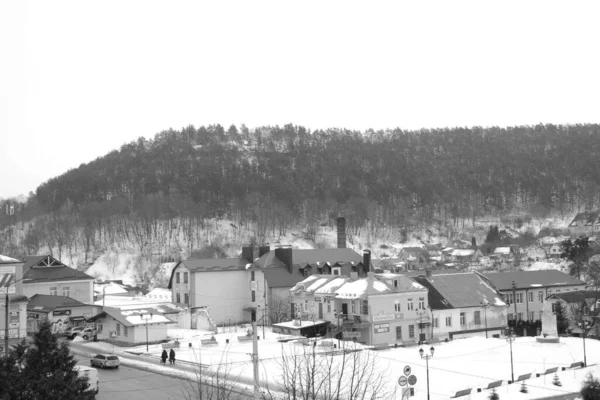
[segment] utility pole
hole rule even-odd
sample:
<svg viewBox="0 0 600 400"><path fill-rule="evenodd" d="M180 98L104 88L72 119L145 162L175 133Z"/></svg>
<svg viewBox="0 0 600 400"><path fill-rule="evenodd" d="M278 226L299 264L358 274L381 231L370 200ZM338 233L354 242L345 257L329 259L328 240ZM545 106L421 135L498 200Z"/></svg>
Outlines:
<svg viewBox="0 0 600 400"><path fill-rule="evenodd" d="M514 280L513 279L512 284L513 295L514 309L515 314L514 317L515 324L514 328L515 334L516 332L517 322L518 318L517 309L516 287L516 284Z"/></svg>
<svg viewBox="0 0 600 400"><path fill-rule="evenodd" d="M253 364L254 386L254 400L260 400L259 377L258 352L257 329L256 319L252 322L253 330L253 349L252 358Z"/></svg>
<svg viewBox="0 0 600 400"><path fill-rule="evenodd" d="M9 320L10 304L10 300L8 290L8 285L6 288L6 294L5 303L6 307L5 318L5 347L4 345L5 350L4 350L6 355L8 355L9 345Z"/></svg>

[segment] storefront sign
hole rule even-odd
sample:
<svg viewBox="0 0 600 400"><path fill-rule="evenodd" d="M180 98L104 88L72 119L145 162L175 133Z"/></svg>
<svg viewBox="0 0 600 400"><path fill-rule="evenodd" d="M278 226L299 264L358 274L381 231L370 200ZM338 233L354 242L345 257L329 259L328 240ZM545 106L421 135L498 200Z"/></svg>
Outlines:
<svg viewBox="0 0 600 400"><path fill-rule="evenodd" d="M374 332L377 333L385 333L390 331L390 325L389 323L387 324L375 324L374 327Z"/></svg>
<svg viewBox="0 0 600 400"><path fill-rule="evenodd" d="M19 333L18 329L9 329L9 338L17 338L19 337ZM0 332L0 339L5 339L5 332L6 331L2 330Z"/></svg>
<svg viewBox="0 0 600 400"><path fill-rule="evenodd" d="M251 281L250 284L250 290L253 291L257 291L258 289L258 282L256 281Z"/></svg>
<svg viewBox="0 0 600 400"><path fill-rule="evenodd" d="M324 302L324 298L321 296L315 296L314 299L314 301L318 303L322 303Z"/></svg>
<svg viewBox="0 0 600 400"><path fill-rule="evenodd" d="M71 315L71 310L57 310L53 311L53 316L60 316L64 315L68 316Z"/></svg>
<svg viewBox="0 0 600 400"><path fill-rule="evenodd" d="M348 339L361 338L361 332L342 332L343 338Z"/></svg>
<svg viewBox="0 0 600 400"><path fill-rule="evenodd" d="M378 322L391 320L395 319L395 318L394 314L381 314L379 315L374 315L373 318L373 322Z"/></svg>
<svg viewBox="0 0 600 400"><path fill-rule="evenodd" d="M18 329L19 328L19 324L18 322L16 323L9 323L9 328L13 329L16 328Z"/></svg>

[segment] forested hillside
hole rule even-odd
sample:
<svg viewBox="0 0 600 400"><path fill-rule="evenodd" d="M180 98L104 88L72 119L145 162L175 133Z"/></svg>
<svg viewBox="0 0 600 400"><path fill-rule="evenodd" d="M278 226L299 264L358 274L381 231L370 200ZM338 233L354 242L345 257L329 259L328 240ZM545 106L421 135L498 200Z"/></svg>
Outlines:
<svg viewBox="0 0 600 400"><path fill-rule="evenodd" d="M94 252L128 242L142 253L177 257L183 251L189 254L207 244L198 238L208 220L227 218L237 227L246 227L252 240L261 241L267 232L284 235L291 228L301 226L310 240L322 222L338 214L346 215L350 232L368 228L376 235L378 229L389 227L405 230L415 226L462 226L484 216L508 214L519 210L539 216L549 211L568 213L578 210L598 208L600 201L600 125L544 125L503 128L462 128L409 131L396 130L363 132L334 129L311 131L299 126L247 128L231 126L227 130L218 125L161 132L152 140L141 138L97 159L50 180L38 187L25 203L17 204L14 215L0 215L0 253L16 256L51 248L55 252L72 252L77 248L88 264Z"/></svg>

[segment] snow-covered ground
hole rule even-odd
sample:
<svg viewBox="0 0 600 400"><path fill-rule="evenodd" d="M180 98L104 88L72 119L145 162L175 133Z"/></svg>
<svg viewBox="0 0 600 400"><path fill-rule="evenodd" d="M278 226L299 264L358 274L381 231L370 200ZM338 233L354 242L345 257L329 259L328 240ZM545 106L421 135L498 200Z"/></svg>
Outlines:
<svg viewBox="0 0 600 400"><path fill-rule="evenodd" d="M502 385L496 389L501 399L532 399L579 391L586 374L591 371L596 376L600 376L600 341L586 339L587 355L588 368L562 371L562 367L567 367L575 362L583 361L583 344L581 338L561 338L560 344L537 343L535 338L517 338L512 345L514 376L515 380L521 375L531 373L533 377L527 381L528 394L520 393L521 383L508 385L507 381L511 379L510 344L504 339L471 338L436 344L434 357L429 360L429 374L431 399L447 399L460 390L472 388L471 400L487 399L488 389L477 394L477 388L486 388L490 382L502 380ZM248 382L253 374L251 358L252 341L239 342L237 338L246 334L247 327L221 331L214 336L219 345L203 346L199 340L210 338L213 334L205 331L174 329L169 329L169 336L180 341L180 349L176 350L177 359L202 363L214 369L220 364L227 364L232 376L239 376ZM417 379L414 399L426 399L426 362L420 358L417 346L375 352L378 372L387 379L389 390L399 389L397 382L402 373L404 366L409 365ZM293 342L281 343L277 340L288 336L275 334L266 326L264 338L262 327L258 327L260 369L261 379L274 383L282 370L280 365L283 352L313 351L311 347ZM558 367L561 386L555 386L553 382L554 374L535 376L553 367ZM149 351L151 355L158 357L162 351L161 345L151 345ZM106 351L112 351L112 345L105 343L89 343L89 347L104 346ZM145 353L147 347L143 345L128 350ZM324 346L316 346L317 353L328 351ZM427 352L431 345L423 346ZM117 347L117 354L124 350ZM344 346L353 346L352 342Z"/></svg>

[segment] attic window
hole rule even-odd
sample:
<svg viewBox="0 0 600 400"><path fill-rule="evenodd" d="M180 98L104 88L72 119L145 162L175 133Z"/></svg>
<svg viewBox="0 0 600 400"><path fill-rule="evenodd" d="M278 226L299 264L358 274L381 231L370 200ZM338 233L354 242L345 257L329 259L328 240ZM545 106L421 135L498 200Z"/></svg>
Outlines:
<svg viewBox="0 0 600 400"><path fill-rule="evenodd" d="M306 277L310 276L311 274L311 270L310 268L306 268L302 271L305 272L302 274Z"/></svg>
<svg viewBox="0 0 600 400"><path fill-rule="evenodd" d="M341 267L333 267L332 270L332 275L341 275Z"/></svg>

